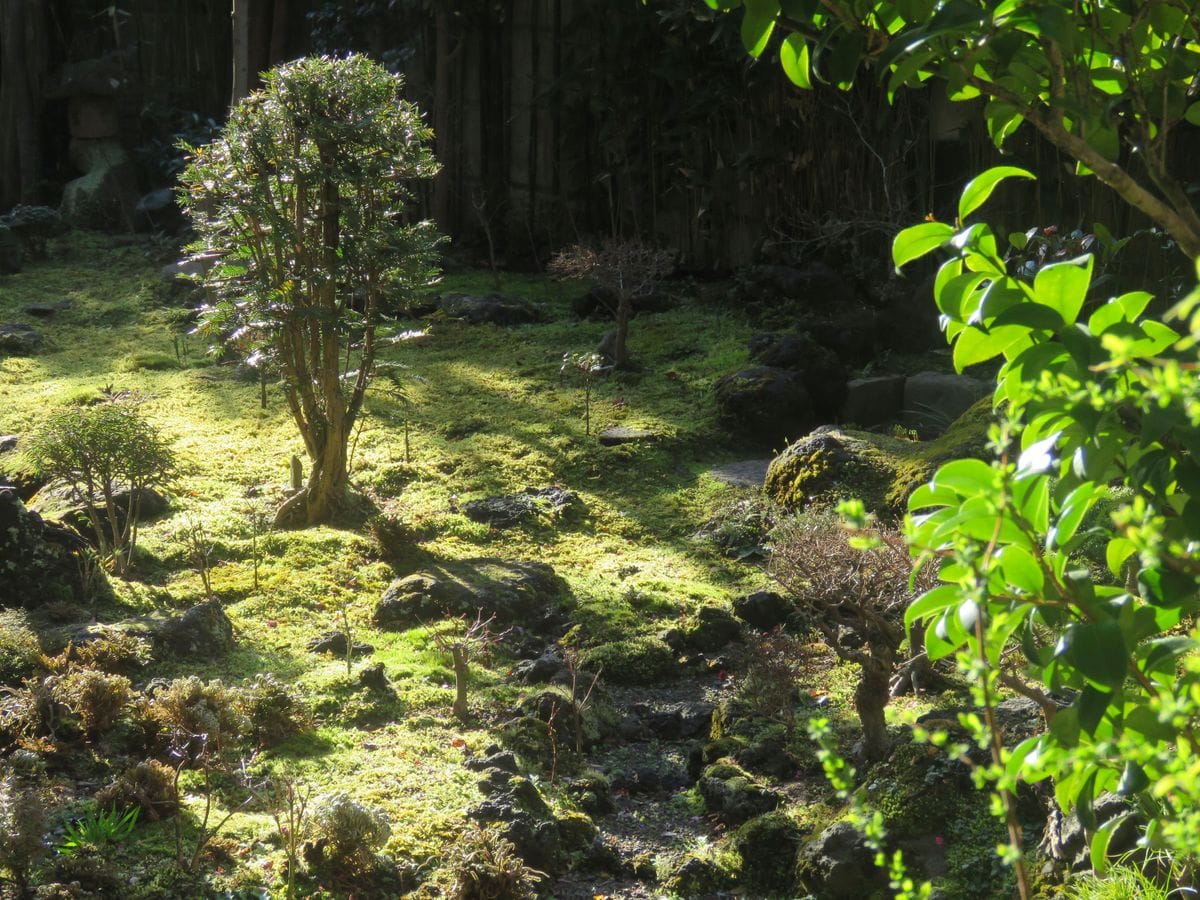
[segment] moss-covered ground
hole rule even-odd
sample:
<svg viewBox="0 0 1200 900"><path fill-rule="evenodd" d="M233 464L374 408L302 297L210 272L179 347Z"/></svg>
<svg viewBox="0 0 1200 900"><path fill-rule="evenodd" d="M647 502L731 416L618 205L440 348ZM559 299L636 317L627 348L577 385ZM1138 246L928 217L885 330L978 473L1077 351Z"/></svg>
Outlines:
<svg viewBox="0 0 1200 900"><path fill-rule="evenodd" d="M702 302L682 284L665 310L639 315L632 325L631 346L638 368L597 381L592 393L592 434L585 433L582 385L559 375L563 353L591 351L609 325L603 321L580 321L569 312L574 288L535 277L504 275L502 291L535 301L546 312L542 324L505 328L443 320L405 323L428 334L388 349L386 360L404 364L403 399L383 390L372 392L353 444L352 479L365 507L361 520L341 527L262 533L253 523L284 497L293 453L303 458L303 446L277 389L268 389L263 409L256 379L205 355L150 246L73 234L59 241L50 258L0 282L0 321L29 321L21 310L30 303L69 300L71 306L38 326L46 341L37 354L0 359L0 433L29 433L54 408L126 391L142 400L144 413L171 439L183 463L167 513L143 526L133 580L113 580L114 598L95 612L101 621L190 607L205 596L182 535L200 522L214 547L211 586L236 627L237 647L223 659L162 660L140 678L192 674L239 684L264 671L293 684L316 711L315 729L261 756L254 764L289 774L319 795L341 790L383 811L392 824L386 852L436 888L448 878L439 865L464 825L464 810L481 797L462 757L492 744L518 690L504 677L513 660L501 654L476 664L469 721L452 717L453 672L424 627L386 633L370 627L371 612L388 582L419 567L484 557L546 561L566 580L573 598L571 639L582 649L654 634L698 609L768 585L761 568L729 558L693 535L708 521L745 501L746 492L708 476L709 467L738 458L717 426L711 382L744 363L751 323L730 309ZM282 857L270 818L251 804L226 823L207 868L212 890L279 890ZM552 484L578 492L586 513L501 531L473 522L459 511L469 499ZM382 715L360 716L344 661L305 650L313 635L340 628L345 607L356 639L372 643L396 691ZM170 824L144 823L107 858L131 885L146 884L175 849ZM380 512L413 526L404 562L381 552L364 522ZM811 692L844 709L854 683L844 666L821 665ZM603 448L594 430L614 423L647 428L659 435L654 442ZM448 274L438 289L481 293L495 288L492 274ZM67 764L60 785L66 798L86 797L96 787ZM202 791L189 779L189 831L203 811ZM340 896L338 888L311 882L304 889L311 896Z"/></svg>

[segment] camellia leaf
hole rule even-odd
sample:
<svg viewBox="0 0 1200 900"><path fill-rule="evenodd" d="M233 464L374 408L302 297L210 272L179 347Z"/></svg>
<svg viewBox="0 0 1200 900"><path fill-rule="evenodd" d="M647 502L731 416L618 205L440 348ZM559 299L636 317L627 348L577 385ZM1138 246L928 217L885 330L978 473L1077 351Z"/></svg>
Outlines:
<svg viewBox="0 0 1200 900"><path fill-rule="evenodd" d="M787 36L780 49L780 62L785 73L791 82L802 89L811 89L810 65L809 50L807 42L801 35L794 33Z"/></svg>
<svg viewBox="0 0 1200 900"><path fill-rule="evenodd" d="M1080 259L1047 265L1037 272L1033 287L1037 302L1044 304L1057 311L1068 325L1074 323L1084 302L1091 280L1094 258L1088 255Z"/></svg>
<svg viewBox="0 0 1200 900"><path fill-rule="evenodd" d="M758 58L766 48L775 27L775 15L762 13L748 7L745 12L741 27L741 34L743 45L751 57Z"/></svg>
<svg viewBox="0 0 1200 900"><path fill-rule="evenodd" d="M1127 656L1125 639L1119 624L1114 620L1102 620L1075 626L1071 631L1068 654L1070 660L1084 677L1105 689L1114 689L1121 686L1127 674Z"/></svg>
<svg viewBox="0 0 1200 900"><path fill-rule="evenodd" d="M1090 848L1090 857L1092 866L1097 875L1103 875L1108 867L1108 849L1113 835L1124 822L1129 819L1132 813L1123 813L1112 818L1102 824L1093 836Z"/></svg>
<svg viewBox="0 0 1200 900"><path fill-rule="evenodd" d="M897 271L905 264L926 255L949 241L954 235L954 230L949 224L937 222L929 222L903 229L893 241L893 260Z"/></svg>
<svg viewBox="0 0 1200 900"><path fill-rule="evenodd" d="M1004 180L1011 177L1034 179L1035 175L1022 168L1010 166L1002 166L989 169L972 179L965 187L960 198L958 216L961 222L988 199L996 187Z"/></svg>

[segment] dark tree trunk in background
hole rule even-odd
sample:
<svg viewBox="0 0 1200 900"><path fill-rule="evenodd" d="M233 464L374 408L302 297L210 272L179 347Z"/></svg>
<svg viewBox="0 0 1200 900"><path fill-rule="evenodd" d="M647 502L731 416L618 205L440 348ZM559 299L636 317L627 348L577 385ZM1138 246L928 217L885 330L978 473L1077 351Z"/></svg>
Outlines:
<svg viewBox="0 0 1200 900"><path fill-rule="evenodd" d="M251 21L250 10L251 0L232 0L231 12L232 80L230 107L234 107L250 91L250 27Z"/></svg>
<svg viewBox="0 0 1200 900"><path fill-rule="evenodd" d="M435 73L434 96L434 130L437 158L443 167L435 179L433 193L433 217L442 232L451 231L450 212L451 206L450 187L451 181L450 170L451 141L450 136L450 74L451 68L450 33L450 15L441 3L435 15Z"/></svg>
<svg viewBox="0 0 1200 900"><path fill-rule="evenodd" d="M42 166L40 135L43 84L48 64L46 5L44 0L0 0L0 209L5 209L19 202L36 203Z"/></svg>

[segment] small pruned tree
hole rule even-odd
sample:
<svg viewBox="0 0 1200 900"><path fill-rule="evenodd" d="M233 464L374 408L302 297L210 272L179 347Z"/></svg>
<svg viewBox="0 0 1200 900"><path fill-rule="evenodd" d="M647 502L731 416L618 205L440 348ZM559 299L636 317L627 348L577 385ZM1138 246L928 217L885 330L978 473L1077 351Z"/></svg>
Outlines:
<svg viewBox="0 0 1200 900"><path fill-rule="evenodd" d="M466 616L450 618L450 630L432 633L432 640L440 651L450 656L455 674L455 699L451 710L458 719L465 719L469 716L468 695L470 679L470 663L473 658L487 656L492 646L509 634L508 629L498 633L490 629L496 618L495 613L485 620L480 609L472 622Z"/></svg>
<svg viewBox="0 0 1200 900"><path fill-rule="evenodd" d="M26 452L33 465L44 474L68 483L81 501L100 555L111 562L112 570L119 575L127 574L136 545L141 504L148 490L167 484L176 472L176 455L162 434L141 413L136 404L122 399L87 407L74 407L51 415L35 433Z"/></svg>
<svg viewBox="0 0 1200 900"><path fill-rule="evenodd" d="M771 538L770 574L792 595L798 609L804 611L839 658L859 665L861 676L854 695L854 705L863 729L863 756L871 762L884 758L888 749L885 709L890 696L891 680L904 635L904 611L917 594L908 583L914 566L901 534L880 528L856 539L828 513L811 513L787 520L775 529Z"/></svg>
<svg viewBox="0 0 1200 900"><path fill-rule="evenodd" d="M559 252L550 262L547 268L550 273L560 278L590 280L616 297L615 327L605 338L601 351L616 367L626 367L630 360L627 344L629 327L635 304L651 295L663 279L674 270L674 255L639 240L610 239L604 242L599 249L582 244L573 245Z"/></svg>
<svg viewBox="0 0 1200 900"><path fill-rule="evenodd" d="M265 88L246 97L233 111L222 133L211 145L191 149L192 161L181 177L181 199L199 236L191 251L219 259L202 278L215 299L204 312L202 327L220 345L279 372L286 401L302 436L311 466L308 482L277 510L277 526L326 522L342 507L348 492L347 447L375 366L387 301L403 300L434 279L438 237L430 221L415 221L409 214L415 182L431 178L438 168L428 144L432 136L415 106L402 99L402 80L363 56L306 58L267 72Z"/></svg>

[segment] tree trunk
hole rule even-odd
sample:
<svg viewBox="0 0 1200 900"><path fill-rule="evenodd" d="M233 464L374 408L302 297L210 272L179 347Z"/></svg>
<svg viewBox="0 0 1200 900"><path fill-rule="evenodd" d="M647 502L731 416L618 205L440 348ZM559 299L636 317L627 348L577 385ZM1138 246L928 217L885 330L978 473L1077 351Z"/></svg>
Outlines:
<svg viewBox="0 0 1200 900"><path fill-rule="evenodd" d="M456 695L452 710L453 714L460 719L465 719L469 714L468 699L469 664L466 649L462 647L452 647L453 668L455 673Z"/></svg>
<svg viewBox="0 0 1200 900"><path fill-rule="evenodd" d="M232 0L231 20L232 24L231 44L232 52L232 87L229 107L235 107L242 98L249 92L250 66L250 0Z"/></svg>
<svg viewBox="0 0 1200 900"><path fill-rule="evenodd" d="M860 664L861 674L854 696L855 707L863 730L863 757L869 762L876 762L886 757L889 745L885 715L885 710L889 697L889 684L891 669L890 661L886 664L872 656L869 662Z"/></svg>
<svg viewBox="0 0 1200 900"><path fill-rule="evenodd" d="M47 68L43 3L38 0L0 0L0 123L4 123L6 133L0 136L0 208L6 208L18 202L35 203L41 171L40 121L42 72Z"/></svg>
<svg viewBox="0 0 1200 900"><path fill-rule="evenodd" d="M433 189L433 217L440 231L451 233L450 162L451 151L450 130L451 113L450 84L450 14L445 8L446 4L439 4L436 13L434 109L434 132L437 149L437 156L443 167L435 177Z"/></svg>
<svg viewBox="0 0 1200 900"><path fill-rule="evenodd" d="M326 426L314 439L316 454L310 454L311 472L305 487L286 501L277 511L274 525L278 528L292 528L327 523L345 508L349 483L347 457L349 430L344 424L339 427Z"/></svg>
<svg viewBox="0 0 1200 900"><path fill-rule="evenodd" d="M630 321L632 313L632 299L624 294L620 294L618 301L615 341L613 349L613 361L615 366L619 368L625 367L629 362L630 357L627 347L627 341Z"/></svg>

